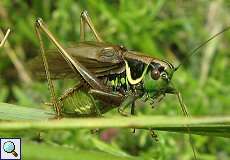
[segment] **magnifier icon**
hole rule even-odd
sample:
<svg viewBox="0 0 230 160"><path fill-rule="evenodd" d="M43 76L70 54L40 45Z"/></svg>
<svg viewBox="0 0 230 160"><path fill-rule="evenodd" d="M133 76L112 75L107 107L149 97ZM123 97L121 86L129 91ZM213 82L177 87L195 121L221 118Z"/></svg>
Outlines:
<svg viewBox="0 0 230 160"><path fill-rule="evenodd" d="M3 148L6 153L10 153L14 155L16 158L18 155L15 150L15 146L13 142L9 141L8 141L3 144Z"/></svg>

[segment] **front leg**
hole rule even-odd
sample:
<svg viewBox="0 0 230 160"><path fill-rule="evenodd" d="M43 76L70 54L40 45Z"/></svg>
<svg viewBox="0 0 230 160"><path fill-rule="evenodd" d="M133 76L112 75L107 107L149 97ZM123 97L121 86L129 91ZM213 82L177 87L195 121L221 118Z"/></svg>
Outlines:
<svg viewBox="0 0 230 160"><path fill-rule="evenodd" d="M131 109L131 115L135 115L135 100L132 104ZM135 133L136 129L134 127L133 129L133 133Z"/></svg>
<svg viewBox="0 0 230 160"><path fill-rule="evenodd" d="M129 96L127 97L126 97L124 101L122 103L118 108L118 112L122 115L125 116L129 116L129 115L126 111L125 113L125 109L129 106L132 105L131 110L131 115L134 115L135 101L137 98L134 96Z"/></svg>
<svg viewBox="0 0 230 160"><path fill-rule="evenodd" d="M155 106L159 104L163 99L165 97L165 93L161 93L163 94L157 95L157 96L152 98L152 102L149 104L153 107L151 108L155 108Z"/></svg>
<svg viewBox="0 0 230 160"><path fill-rule="evenodd" d="M116 93L105 92L100 90L90 89L88 93L89 93L94 97L97 99L98 99L107 104L116 105L116 106L120 104L122 101L124 97L122 94ZM111 109L111 106L107 107L102 108L101 112L104 113L102 112L106 112Z"/></svg>
<svg viewBox="0 0 230 160"><path fill-rule="evenodd" d="M134 103L137 98L134 96L128 96L126 97L121 94L117 93L111 93L98 90L92 89L90 89L89 92L91 94L95 97L101 100L111 104L114 104L118 106L118 111L121 115L126 116L130 115L124 111L128 106L132 104L133 107L131 109L131 114L134 114Z"/></svg>

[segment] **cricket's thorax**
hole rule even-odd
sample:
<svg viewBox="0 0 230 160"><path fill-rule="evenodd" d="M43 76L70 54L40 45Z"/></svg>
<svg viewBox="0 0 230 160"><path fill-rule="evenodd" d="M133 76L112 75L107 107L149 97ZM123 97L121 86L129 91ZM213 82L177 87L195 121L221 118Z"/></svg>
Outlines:
<svg viewBox="0 0 230 160"><path fill-rule="evenodd" d="M125 71L119 74L112 74L102 78L102 80L106 86L110 87L111 88L113 92L118 92L123 94L129 92L141 92L139 91L143 89L143 83L142 81L134 85L129 82L126 72L126 69ZM129 63L128 61L131 71L131 76L134 80L135 79L139 78L142 74L144 70L145 66L142 62L136 61L130 61Z"/></svg>

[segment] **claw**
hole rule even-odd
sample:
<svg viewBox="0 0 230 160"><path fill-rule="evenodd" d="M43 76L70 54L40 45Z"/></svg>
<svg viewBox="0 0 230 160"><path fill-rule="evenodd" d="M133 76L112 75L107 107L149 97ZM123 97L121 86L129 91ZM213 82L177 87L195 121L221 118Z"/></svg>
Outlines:
<svg viewBox="0 0 230 160"><path fill-rule="evenodd" d="M155 139L156 142L160 141L159 140L158 136L153 129L150 129L150 133L151 137Z"/></svg>
<svg viewBox="0 0 230 160"><path fill-rule="evenodd" d="M118 108L118 112L123 116L127 117L130 116L127 112L125 112L120 108Z"/></svg>
<svg viewBox="0 0 230 160"><path fill-rule="evenodd" d="M51 102L44 102L45 105L53 107L55 105ZM54 118L50 118L53 119L61 119L63 117L60 115L55 115ZM62 104L61 101L60 103L59 101L58 104L61 108Z"/></svg>
<svg viewBox="0 0 230 160"><path fill-rule="evenodd" d="M136 131L136 129L134 127L132 133L135 133Z"/></svg>
<svg viewBox="0 0 230 160"><path fill-rule="evenodd" d="M95 128L97 129L92 129L90 130L91 134L95 134L99 132L99 128Z"/></svg>

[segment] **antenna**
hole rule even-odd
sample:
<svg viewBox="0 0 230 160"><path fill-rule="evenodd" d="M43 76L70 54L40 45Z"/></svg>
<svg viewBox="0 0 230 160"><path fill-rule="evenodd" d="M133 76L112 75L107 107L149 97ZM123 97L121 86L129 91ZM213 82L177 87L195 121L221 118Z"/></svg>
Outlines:
<svg viewBox="0 0 230 160"><path fill-rule="evenodd" d="M219 32L215 34L205 41L198 46L196 48L189 52L188 57L182 60L182 62L176 67L175 67L174 71L178 70L189 58L195 54L198 50L204 46L210 41L223 33L229 30L230 28L230 26L229 26L225 28Z"/></svg>

